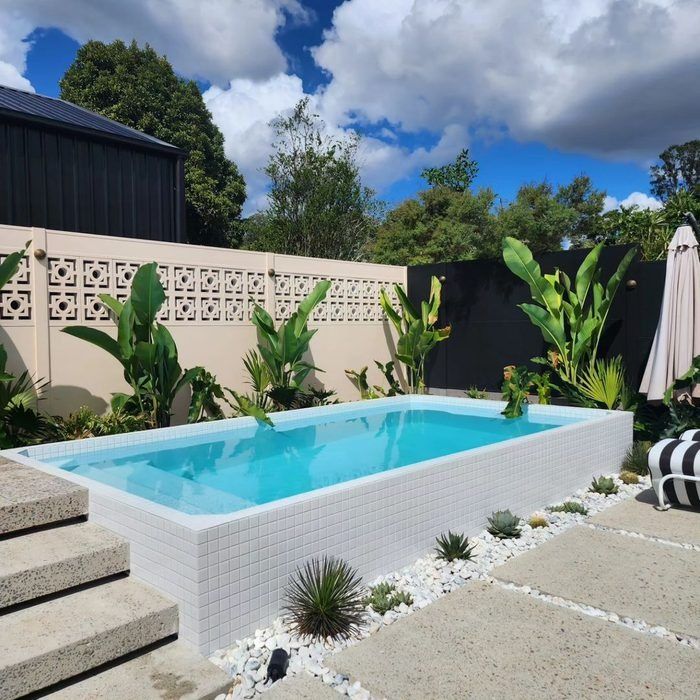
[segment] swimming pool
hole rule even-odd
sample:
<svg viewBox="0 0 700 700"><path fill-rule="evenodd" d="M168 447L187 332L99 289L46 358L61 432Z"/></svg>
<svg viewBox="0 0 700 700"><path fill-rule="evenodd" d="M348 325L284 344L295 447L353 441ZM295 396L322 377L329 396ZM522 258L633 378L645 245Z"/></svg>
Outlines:
<svg viewBox="0 0 700 700"><path fill-rule="evenodd" d="M423 406L397 405L357 408L351 405L342 410L281 422L277 425L250 424L238 429L231 423L212 432L133 446L114 446L47 460L55 466L188 514L230 513L397 468L574 423L581 419L558 416L525 416L516 420L506 420L495 406L451 405L428 405Z"/></svg>
<svg viewBox="0 0 700 700"><path fill-rule="evenodd" d="M592 476L617 469L632 438L632 415L626 412L530 405L525 417L508 421L501 416L502 402L431 396L406 396L292 411L274 415L273 430L245 418L25 448L4 453L6 457L86 485L90 492L90 518L130 540L132 572L178 602L180 610L180 636L206 654L226 645L277 617L284 604L284 590L292 571L310 557L327 554L343 557L367 579L406 565L432 548L436 536L449 529L473 534L482 529L491 511L507 508L522 516L588 486Z"/></svg>

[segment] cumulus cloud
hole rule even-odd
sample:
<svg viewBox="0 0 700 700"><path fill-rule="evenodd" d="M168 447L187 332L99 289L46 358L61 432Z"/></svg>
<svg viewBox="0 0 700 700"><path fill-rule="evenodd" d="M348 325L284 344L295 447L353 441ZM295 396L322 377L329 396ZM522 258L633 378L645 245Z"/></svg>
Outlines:
<svg viewBox="0 0 700 700"><path fill-rule="evenodd" d="M663 203L657 199L639 191L631 192L625 199L619 200L612 196L606 196L604 203L604 212L609 211L623 207L628 207L635 206L640 209L647 209L656 210L663 207Z"/></svg>
<svg viewBox="0 0 700 700"><path fill-rule="evenodd" d="M264 79L286 69L286 58L275 40L275 34L288 18L303 22L309 15L298 0L148 0L128 0L97 2L90 0L4 0L0 14L0 27L10 18L21 18L23 25L31 27L18 37L21 41L33 27L56 27L80 43L93 39L105 41L135 39L140 43L148 42L158 51L167 55L177 71L186 76L204 79L215 83L226 84L233 76ZM21 61L9 60L10 64L22 71ZM13 44L18 42L15 30Z"/></svg>
<svg viewBox="0 0 700 700"><path fill-rule="evenodd" d="M388 0L350 0L335 10L333 25L314 54L316 60L332 77L323 97L326 109L339 123L374 122L385 118L409 131L429 130L439 132L452 122L486 131L489 126L520 140L537 140L558 148L612 157L646 159L654 156L669 143L680 142L697 133L697 114L700 109L700 92L693 89L700 66L700 43L695 35L700 24L700 4L695 0L587 0L573 4L565 0L531 0L523 4L506 0Z"/></svg>
<svg viewBox="0 0 700 700"><path fill-rule="evenodd" d="M24 40L33 28L31 24L21 13L0 9L0 84L16 88L33 91L31 84L23 75L26 68L26 58L30 45Z"/></svg>

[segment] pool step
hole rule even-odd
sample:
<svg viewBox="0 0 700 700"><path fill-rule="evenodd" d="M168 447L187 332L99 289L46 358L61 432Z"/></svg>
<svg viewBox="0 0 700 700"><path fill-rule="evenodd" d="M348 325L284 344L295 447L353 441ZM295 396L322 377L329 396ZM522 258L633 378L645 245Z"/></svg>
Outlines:
<svg viewBox="0 0 700 700"><path fill-rule="evenodd" d="M43 696L51 700L93 700L106 697L110 700L139 700L151 698L185 700L214 700L218 695L226 693L232 682L231 678L213 664L179 642L174 642L137 657L90 677Z"/></svg>
<svg viewBox="0 0 700 700"><path fill-rule="evenodd" d="M77 675L176 634L178 629L177 606L150 588L129 578L124 578L82 590L0 616L0 698L15 698Z"/></svg>
<svg viewBox="0 0 700 700"><path fill-rule="evenodd" d="M129 567L129 547L126 541L101 527L87 522L81 522L59 527L39 530L23 535L0 540L0 609L28 601L127 571Z"/></svg>
<svg viewBox="0 0 700 700"><path fill-rule="evenodd" d="M88 489L66 480L0 457L0 536L10 533L88 515Z"/></svg>

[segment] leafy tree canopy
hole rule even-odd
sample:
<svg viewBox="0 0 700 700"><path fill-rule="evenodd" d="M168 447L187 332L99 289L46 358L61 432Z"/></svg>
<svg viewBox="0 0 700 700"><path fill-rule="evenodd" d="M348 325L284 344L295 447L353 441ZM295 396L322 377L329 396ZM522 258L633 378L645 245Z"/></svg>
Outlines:
<svg viewBox="0 0 700 700"><path fill-rule="evenodd" d="M280 116L271 123L277 138L275 149L265 169L271 183L268 208L245 222L244 245L250 249L297 255L349 260L357 260L365 256L367 243L374 235L382 204L376 200L372 190L362 185L357 163L358 135L336 138L325 135L324 123L310 109L308 99L302 99L289 116Z"/></svg>
<svg viewBox="0 0 700 700"><path fill-rule="evenodd" d="M429 168L422 170L421 177L432 187L442 186L457 192L465 192L470 188L478 172L478 163L470 158L468 149L462 149L453 162L439 167Z"/></svg>
<svg viewBox="0 0 700 700"><path fill-rule="evenodd" d="M680 145L671 145L658 156L661 162L651 167L651 187L652 193L664 201L682 191L694 193L700 198L700 140L693 140Z"/></svg>
<svg viewBox="0 0 700 700"><path fill-rule="evenodd" d="M245 183L235 164L225 158L222 133L214 123L195 82L178 78L166 57L158 55L148 44L141 48L133 41L129 46L119 40L108 44L97 41L89 41L78 49L76 58L59 83L62 98L177 146L186 151L185 174L186 218L188 242L223 246L230 245L245 197Z"/></svg>

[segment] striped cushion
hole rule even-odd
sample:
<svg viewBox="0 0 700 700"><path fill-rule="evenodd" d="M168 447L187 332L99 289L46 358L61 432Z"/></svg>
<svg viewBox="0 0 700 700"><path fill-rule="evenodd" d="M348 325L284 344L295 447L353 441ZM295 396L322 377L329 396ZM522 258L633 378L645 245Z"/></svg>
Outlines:
<svg viewBox="0 0 700 700"><path fill-rule="evenodd" d="M675 439L664 439L654 445L648 453L648 465L653 484L656 489L654 482L669 474L684 474L690 476L700 476L700 441ZM700 483L685 481L678 479L669 479L664 486L664 492L668 502L700 508Z"/></svg>
<svg viewBox="0 0 700 700"><path fill-rule="evenodd" d="M684 431L680 436L679 439L683 440L700 441L700 429L693 429Z"/></svg>

